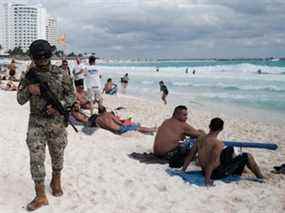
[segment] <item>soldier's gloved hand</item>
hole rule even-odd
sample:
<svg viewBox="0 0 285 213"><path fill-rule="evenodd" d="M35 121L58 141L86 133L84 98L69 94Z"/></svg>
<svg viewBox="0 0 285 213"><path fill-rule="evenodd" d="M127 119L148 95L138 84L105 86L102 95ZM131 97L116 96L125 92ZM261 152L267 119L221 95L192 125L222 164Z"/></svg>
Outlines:
<svg viewBox="0 0 285 213"><path fill-rule="evenodd" d="M40 95L41 94L39 85L37 84L30 84L29 86L28 84L28 88L29 92L33 95Z"/></svg>
<svg viewBox="0 0 285 213"><path fill-rule="evenodd" d="M50 115L60 115L58 111L54 108L53 109L52 105L48 105L47 108L47 114Z"/></svg>

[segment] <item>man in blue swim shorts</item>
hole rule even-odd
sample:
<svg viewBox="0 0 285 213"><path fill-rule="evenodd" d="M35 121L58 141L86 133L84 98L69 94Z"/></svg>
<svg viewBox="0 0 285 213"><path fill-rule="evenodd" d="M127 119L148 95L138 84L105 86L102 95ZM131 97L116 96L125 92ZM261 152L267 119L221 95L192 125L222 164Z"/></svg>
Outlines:
<svg viewBox="0 0 285 213"><path fill-rule="evenodd" d="M135 124L127 125L121 125L118 131L119 131L119 134L122 134L129 131L135 131L139 130L140 126L140 124L138 123L133 123Z"/></svg>
<svg viewBox="0 0 285 213"><path fill-rule="evenodd" d="M139 123L137 123L129 125L125 125L111 112L107 112L105 107L104 106L100 106L102 107L99 107L99 115L96 119L96 123L98 127L108 130L116 134L121 134L125 133L129 131L138 131L145 134L152 134L156 131L156 127L154 127L150 128L141 126Z"/></svg>

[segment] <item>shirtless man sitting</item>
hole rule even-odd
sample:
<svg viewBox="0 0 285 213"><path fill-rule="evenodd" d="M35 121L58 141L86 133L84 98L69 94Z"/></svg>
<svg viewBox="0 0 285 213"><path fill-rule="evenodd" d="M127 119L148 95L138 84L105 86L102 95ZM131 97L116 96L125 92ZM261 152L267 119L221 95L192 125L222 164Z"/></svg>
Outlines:
<svg viewBox="0 0 285 213"><path fill-rule="evenodd" d="M254 173L257 178L264 178L259 168L252 155L248 153L243 153L237 156L234 156L234 151L233 147L224 148L224 143L217 138L219 133L223 130L224 121L219 118L215 118L211 120L209 127L210 130L208 134L203 136L199 137L197 141L192 147L189 154L186 159L182 169L185 171L197 152L200 165L202 169L205 179L205 185L213 185L213 180L221 179L230 175L237 175L241 176L245 166L246 166Z"/></svg>
<svg viewBox="0 0 285 213"><path fill-rule="evenodd" d="M180 105L175 108L172 117L164 121L158 129L155 139L153 149L154 153L156 156L168 159L171 167L179 168L183 165L185 158L190 150L191 145L188 141L184 141L187 135L195 138L203 134L205 134L202 130L198 130L194 128L187 123L187 118L188 114L186 106Z"/></svg>
<svg viewBox="0 0 285 213"><path fill-rule="evenodd" d="M130 125L125 125L120 121L118 117L117 117L111 112L107 112L105 107L104 106L100 106L99 109L99 115L96 120L96 122L97 126L110 131L116 134L122 134L129 131L138 131L145 134L153 134L156 130L156 128L154 126L153 128L143 127L138 123L137 123Z"/></svg>
<svg viewBox="0 0 285 213"><path fill-rule="evenodd" d="M91 109L91 104L87 99L87 94L85 90L84 92L84 84L83 79L80 79L75 82L76 89L76 93L75 93L77 101L79 102L81 108L84 109Z"/></svg>
<svg viewBox="0 0 285 213"><path fill-rule="evenodd" d="M113 95L117 93L117 85L113 83L111 78L109 78L105 84L103 91L103 93L105 92L106 94Z"/></svg>

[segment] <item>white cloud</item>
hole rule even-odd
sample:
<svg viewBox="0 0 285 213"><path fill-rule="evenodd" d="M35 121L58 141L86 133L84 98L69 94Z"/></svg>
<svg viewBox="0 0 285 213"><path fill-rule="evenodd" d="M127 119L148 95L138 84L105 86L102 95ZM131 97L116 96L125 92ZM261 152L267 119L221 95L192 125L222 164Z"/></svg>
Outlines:
<svg viewBox="0 0 285 213"><path fill-rule="evenodd" d="M285 17L284 13L285 7L285 1L279 0L167 0L85 0L78 1L59 0L31 0L31 2L41 2L53 16L58 17L60 30L66 33L69 40L69 51L91 51L103 56L112 56L117 54L122 57L188 57L220 57L243 56L280 55L285 46L284 37L285 29L284 25Z"/></svg>

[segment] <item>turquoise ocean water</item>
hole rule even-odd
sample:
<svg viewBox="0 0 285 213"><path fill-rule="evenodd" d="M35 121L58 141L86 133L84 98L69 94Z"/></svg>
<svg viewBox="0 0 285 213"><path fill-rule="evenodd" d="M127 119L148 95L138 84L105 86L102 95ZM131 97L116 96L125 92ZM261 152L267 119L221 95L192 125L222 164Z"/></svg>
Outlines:
<svg viewBox="0 0 285 213"><path fill-rule="evenodd" d="M205 108L217 111L222 111L234 114L238 116L241 114L245 116L252 116L258 120L263 119L267 121L276 121L281 122L285 121L285 61L279 60L269 60L254 59L250 60L163 60L138 62L128 61L102 63L98 65L103 74L103 82L110 76L117 84L121 76L125 73L129 73L130 81L126 93L128 94L159 101L160 96L158 83L161 79L165 82L169 90L169 103L174 105L181 104L201 108ZM156 72L156 68L159 68L159 72ZM260 69L261 74L257 73ZM188 67L188 73L185 72ZM192 73L195 69L195 74Z"/></svg>

